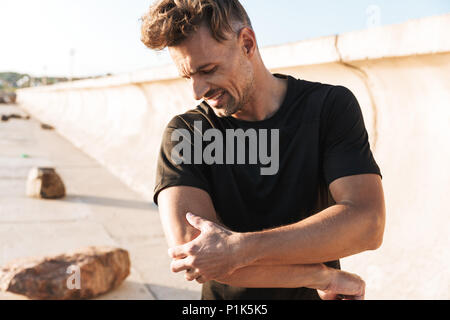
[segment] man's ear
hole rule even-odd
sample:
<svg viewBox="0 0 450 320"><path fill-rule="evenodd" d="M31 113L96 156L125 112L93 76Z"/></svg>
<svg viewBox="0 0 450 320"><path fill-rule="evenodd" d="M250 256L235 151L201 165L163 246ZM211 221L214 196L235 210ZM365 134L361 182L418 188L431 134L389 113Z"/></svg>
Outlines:
<svg viewBox="0 0 450 320"><path fill-rule="evenodd" d="M241 41L240 39L241 44L244 54L250 58L254 55L255 52L257 47L256 38L254 31L250 28L246 27L244 27L241 32L240 37Z"/></svg>

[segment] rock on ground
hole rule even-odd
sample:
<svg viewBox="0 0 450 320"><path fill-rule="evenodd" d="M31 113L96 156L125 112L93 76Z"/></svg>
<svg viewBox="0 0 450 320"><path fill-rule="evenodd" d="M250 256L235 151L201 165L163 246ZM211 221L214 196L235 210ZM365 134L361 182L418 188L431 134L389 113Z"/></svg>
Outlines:
<svg viewBox="0 0 450 320"><path fill-rule="evenodd" d="M130 262L129 253L124 249L108 247L90 247L77 250L70 253L46 257L22 259L11 262L0 269L0 290L22 295L31 299L50 300L91 299L117 288L127 277L130 273Z"/></svg>
<svg viewBox="0 0 450 320"><path fill-rule="evenodd" d="M57 199L65 197L65 187L63 181L53 168L32 168L29 173L27 182L26 193L28 197L31 197L47 199Z"/></svg>

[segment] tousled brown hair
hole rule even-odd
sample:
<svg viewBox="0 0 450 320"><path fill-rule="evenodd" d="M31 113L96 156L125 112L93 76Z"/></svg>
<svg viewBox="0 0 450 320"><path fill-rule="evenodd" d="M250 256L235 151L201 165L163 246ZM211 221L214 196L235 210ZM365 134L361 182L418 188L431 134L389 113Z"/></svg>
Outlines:
<svg viewBox="0 0 450 320"><path fill-rule="evenodd" d="M148 48L159 50L169 47L178 45L190 35L196 31L204 22L208 26L213 37L219 42L229 39L227 33L239 31L232 28L237 22L242 26L252 27L250 20L244 8L238 0L158 0L150 7L149 12L142 17L141 40Z"/></svg>

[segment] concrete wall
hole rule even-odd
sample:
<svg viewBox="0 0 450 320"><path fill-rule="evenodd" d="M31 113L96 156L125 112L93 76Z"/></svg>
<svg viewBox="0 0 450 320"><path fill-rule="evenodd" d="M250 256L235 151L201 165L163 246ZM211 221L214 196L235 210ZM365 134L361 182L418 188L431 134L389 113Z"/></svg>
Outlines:
<svg viewBox="0 0 450 320"><path fill-rule="evenodd" d="M342 260L343 269L361 275L367 282L367 299L450 299L450 265L449 234L450 211L446 202L450 189L450 154L448 129L450 117L450 15L410 21L404 24L379 28L262 49L262 54L267 67L273 71L289 74L303 79L347 86L354 92L361 104L374 153L383 173L387 207L387 224L384 244L381 249ZM61 134L104 165L132 188L151 200L157 155L163 128L172 117L196 105L187 82L178 78L173 65L124 75L52 86L21 90L18 97L19 103L37 118L56 127Z"/></svg>

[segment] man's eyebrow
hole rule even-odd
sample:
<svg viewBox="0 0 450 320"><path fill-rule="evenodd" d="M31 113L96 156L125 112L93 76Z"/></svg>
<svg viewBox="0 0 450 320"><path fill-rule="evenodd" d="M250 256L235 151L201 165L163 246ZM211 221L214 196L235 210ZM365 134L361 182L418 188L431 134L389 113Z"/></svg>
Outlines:
<svg viewBox="0 0 450 320"><path fill-rule="evenodd" d="M183 77L188 77L194 75L200 71L201 70L207 67L216 64L214 63L209 63L202 65L198 67L196 71L192 73L188 73L184 72L179 76Z"/></svg>

